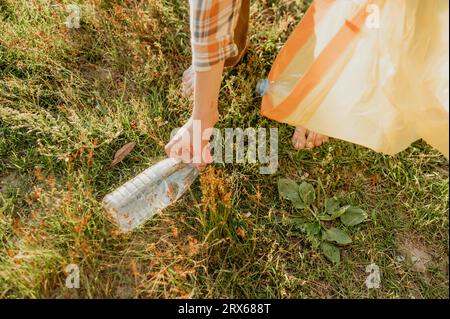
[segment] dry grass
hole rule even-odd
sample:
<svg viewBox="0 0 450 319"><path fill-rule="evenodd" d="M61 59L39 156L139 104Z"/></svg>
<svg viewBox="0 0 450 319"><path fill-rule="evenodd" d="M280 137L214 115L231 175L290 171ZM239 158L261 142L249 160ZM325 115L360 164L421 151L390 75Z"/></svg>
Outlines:
<svg viewBox="0 0 450 319"><path fill-rule="evenodd" d="M448 161L420 141L394 159L347 143L335 141L314 151L295 152L289 145L292 128L262 119L258 112L260 100L253 93L257 81L267 73L278 50L307 7L305 0L279 0L252 1L251 47L243 62L225 75L220 99L221 117L219 127L278 127L280 131L280 164L278 174L261 177L256 166L247 164L219 165L210 168L180 201L132 234L120 235L106 218L99 202L104 195L164 156L163 147L174 127L180 126L189 115L191 105L179 92L179 78L190 62L187 5L185 0L96 0L76 1L82 9L81 29L69 29L63 24L68 15L64 7L73 1L25 0L0 0L0 247L0 298L68 297L72 298L125 297L148 298L409 298L448 298ZM276 187L279 176L308 181L321 190L320 196L337 196L366 210L372 218L352 232L353 244L344 252L340 266L334 266L308 245L303 237L292 232L290 220L299 213L278 198ZM412 242L421 242L431 257L424 272L417 272L407 263L398 261L403 241L396 234L407 234ZM382 288L367 291L365 267L372 262L382 269ZM65 266L72 263L80 265L81 289L65 288ZM124 143L136 141L135 149L118 165L110 167L114 154Z"/></svg>

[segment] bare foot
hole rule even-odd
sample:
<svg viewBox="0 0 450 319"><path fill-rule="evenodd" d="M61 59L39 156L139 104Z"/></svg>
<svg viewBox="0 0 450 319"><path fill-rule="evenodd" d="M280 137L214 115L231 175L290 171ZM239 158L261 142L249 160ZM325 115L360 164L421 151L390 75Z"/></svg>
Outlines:
<svg viewBox="0 0 450 319"><path fill-rule="evenodd" d="M195 73L192 64L188 69L184 71L182 79L182 95L187 98L192 98L194 90Z"/></svg>
<svg viewBox="0 0 450 319"><path fill-rule="evenodd" d="M303 127L297 127L292 138L292 142L295 149L299 150L306 149L304 148L311 149L320 146L328 141L329 137L310 131Z"/></svg>

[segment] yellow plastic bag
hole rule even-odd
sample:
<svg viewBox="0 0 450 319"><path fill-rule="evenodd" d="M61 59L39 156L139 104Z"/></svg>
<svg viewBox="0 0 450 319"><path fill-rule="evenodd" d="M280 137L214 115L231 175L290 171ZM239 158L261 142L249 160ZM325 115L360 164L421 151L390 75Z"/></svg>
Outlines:
<svg viewBox="0 0 450 319"><path fill-rule="evenodd" d="M449 154L449 39L449 0L315 0L277 57L268 78L269 88L262 101L261 114L269 118L295 126L301 125L315 132L365 146L379 152L393 155L405 149L413 142L421 138L436 148L448 158Z"/></svg>

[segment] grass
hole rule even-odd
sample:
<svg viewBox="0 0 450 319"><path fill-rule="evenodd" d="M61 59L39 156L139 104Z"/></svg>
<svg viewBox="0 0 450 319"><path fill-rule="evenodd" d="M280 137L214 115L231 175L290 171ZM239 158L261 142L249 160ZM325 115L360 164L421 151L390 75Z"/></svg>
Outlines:
<svg viewBox="0 0 450 319"><path fill-rule="evenodd" d="M385 156L355 145L335 140L313 151L294 151L290 145L291 127L269 121L259 115L260 100L253 92L258 80L267 74L279 48L296 25L307 7L306 1L278 0L252 1L251 47L242 64L225 73L220 99L221 119L218 127L278 127L280 136L279 169L275 175L259 175L257 166L248 164L215 165L208 169L180 201L131 234L120 235L105 217L100 201L104 195L164 156L163 147L173 128L181 126L190 114L190 102L179 95L180 77L190 62L187 0L88 0L84 1L0 0L0 262L0 298L103 298L386 298L448 298L448 161L421 141L395 157ZM301 213L278 196L277 181L283 177L311 182L320 191L318 201L336 195L344 202L361 207L369 213L370 219L350 232L354 242L343 252L341 265L333 265L307 243L304 237L292 231L290 220ZM68 14L64 6L77 2L82 10L81 29L69 29L64 24ZM424 271L417 271L410 262L397 259L415 249L431 257ZM365 286L366 266L375 262L381 269L381 288L369 290ZM81 289L65 288L65 266L76 263L80 268ZM118 165L110 167L114 153L129 141L136 141L135 149Z"/></svg>

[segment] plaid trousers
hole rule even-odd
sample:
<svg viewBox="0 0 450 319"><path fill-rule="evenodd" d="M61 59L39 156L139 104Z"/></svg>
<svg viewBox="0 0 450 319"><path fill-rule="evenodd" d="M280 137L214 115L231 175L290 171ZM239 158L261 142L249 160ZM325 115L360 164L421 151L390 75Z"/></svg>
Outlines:
<svg viewBox="0 0 450 319"><path fill-rule="evenodd" d="M249 21L249 9L250 5L249 0L190 0L190 24L192 56L192 63L194 70L200 72L209 70L214 65L225 59L225 67L230 67L235 65L242 57L248 45L247 36Z"/></svg>

